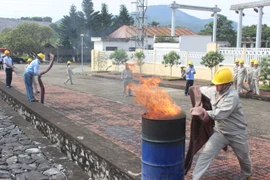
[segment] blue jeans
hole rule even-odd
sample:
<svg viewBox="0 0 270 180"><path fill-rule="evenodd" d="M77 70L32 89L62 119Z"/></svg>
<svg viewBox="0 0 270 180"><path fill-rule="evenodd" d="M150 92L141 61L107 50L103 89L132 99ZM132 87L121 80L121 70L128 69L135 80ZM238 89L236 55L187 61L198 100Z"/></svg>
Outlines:
<svg viewBox="0 0 270 180"><path fill-rule="evenodd" d="M33 75L29 72L24 72L24 81L25 85L28 98L28 99L30 102L34 100L35 99L34 97L32 84L33 80Z"/></svg>

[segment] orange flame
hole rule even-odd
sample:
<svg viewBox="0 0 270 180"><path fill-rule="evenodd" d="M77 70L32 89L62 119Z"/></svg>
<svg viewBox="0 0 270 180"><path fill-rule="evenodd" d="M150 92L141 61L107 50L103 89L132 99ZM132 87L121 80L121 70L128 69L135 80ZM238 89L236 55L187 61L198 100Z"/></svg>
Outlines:
<svg viewBox="0 0 270 180"><path fill-rule="evenodd" d="M146 117L150 119L160 120L169 119L176 116L180 114L181 110L181 108L173 102L173 100L169 96L167 92L160 88L158 86L160 82L160 80L161 79L152 77L153 78L144 78L140 77L140 82L138 85L132 84L128 84L129 88L133 91L134 97L134 101L135 103L145 107L147 111Z"/></svg>

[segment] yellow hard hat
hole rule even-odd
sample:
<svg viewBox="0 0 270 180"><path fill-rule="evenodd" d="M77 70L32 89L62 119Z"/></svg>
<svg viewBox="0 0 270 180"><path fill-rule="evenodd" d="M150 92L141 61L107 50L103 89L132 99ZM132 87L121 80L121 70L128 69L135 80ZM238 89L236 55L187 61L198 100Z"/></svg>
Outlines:
<svg viewBox="0 0 270 180"><path fill-rule="evenodd" d="M189 60L188 65L193 65L193 63L194 62L190 61Z"/></svg>
<svg viewBox="0 0 270 180"><path fill-rule="evenodd" d="M216 85L226 84L232 82L233 82L233 76L231 71L227 68L225 68L218 70L215 74L214 79L213 77L212 83Z"/></svg>
<svg viewBox="0 0 270 180"><path fill-rule="evenodd" d="M10 54L10 51L9 50L5 50L4 53L6 55Z"/></svg>
<svg viewBox="0 0 270 180"><path fill-rule="evenodd" d="M257 60L255 62L254 60L254 65L258 65L259 64Z"/></svg>
<svg viewBox="0 0 270 180"><path fill-rule="evenodd" d="M43 60L44 60L45 56L44 54L40 53L36 55Z"/></svg>
<svg viewBox="0 0 270 180"><path fill-rule="evenodd" d="M33 60L30 58L28 58L27 62L31 62Z"/></svg>
<svg viewBox="0 0 270 180"><path fill-rule="evenodd" d="M244 60L242 58L240 61L240 64L244 64Z"/></svg>
<svg viewBox="0 0 270 180"><path fill-rule="evenodd" d="M235 63L239 63L239 60L237 59L235 59Z"/></svg>
<svg viewBox="0 0 270 180"><path fill-rule="evenodd" d="M67 61L67 64L71 64L71 61Z"/></svg>
<svg viewBox="0 0 270 180"><path fill-rule="evenodd" d="M250 62L253 63L256 61L253 59L252 58Z"/></svg>

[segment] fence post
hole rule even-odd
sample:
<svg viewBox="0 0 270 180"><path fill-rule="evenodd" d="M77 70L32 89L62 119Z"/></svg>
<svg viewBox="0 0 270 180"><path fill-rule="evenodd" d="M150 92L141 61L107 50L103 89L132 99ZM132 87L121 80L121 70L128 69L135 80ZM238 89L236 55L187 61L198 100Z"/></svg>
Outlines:
<svg viewBox="0 0 270 180"><path fill-rule="evenodd" d="M154 69L154 75L155 75L156 61L156 49L154 49L153 51L153 55Z"/></svg>
<svg viewBox="0 0 270 180"><path fill-rule="evenodd" d="M189 56L189 52L187 50L185 60L186 67L188 67Z"/></svg>
<svg viewBox="0 0 270 180"><path fill-rule="evenodd" d="M245 63L246 57L246 48L243 48L242 52L242 56L241 59L243 59Z"/></svg>

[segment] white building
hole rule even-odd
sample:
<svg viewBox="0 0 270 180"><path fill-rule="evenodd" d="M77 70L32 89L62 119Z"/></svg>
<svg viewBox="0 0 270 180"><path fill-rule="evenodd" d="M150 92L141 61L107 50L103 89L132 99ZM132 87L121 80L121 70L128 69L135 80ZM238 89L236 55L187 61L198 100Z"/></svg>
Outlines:
<svg viewBox="0 0 270 180"><path fill-rule="evenodd" d="M118 29L105 38L99 37L92 37L91 39L94 43L94 49L96 50L107 51L111 51L117 49L123 49L127 51L134 51L136 46L135 45L135 40L134 40L136 36L136 27L123 25L123 26ZM169 37L171 32L169 27L148 27L148 42L147 46L149 50L154 48L154 41L157 39L154 37L165 37L163 38ZM176 28L175 31L175 36L177 36L172 38L177 38L181 36L187 35L189 36L193 35L194 36L198 36L197 34L190 30L185 28ZM175 43L178 43L178 47L179 45L179 40L176 40Z"/></svg>

